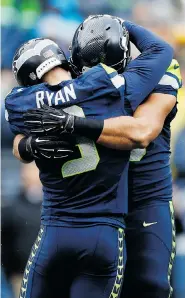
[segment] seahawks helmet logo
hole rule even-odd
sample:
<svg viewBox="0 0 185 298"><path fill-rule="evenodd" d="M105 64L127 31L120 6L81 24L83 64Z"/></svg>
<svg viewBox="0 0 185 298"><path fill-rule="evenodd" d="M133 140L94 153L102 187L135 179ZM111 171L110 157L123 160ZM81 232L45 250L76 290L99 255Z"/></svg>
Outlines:
<svg viewBox="0 0 185 298"><path fill-rule="evenodd" d="M36 80L37 78L36 74L33 72L32 73L31 72L29 76L32 80Z"/></svg>

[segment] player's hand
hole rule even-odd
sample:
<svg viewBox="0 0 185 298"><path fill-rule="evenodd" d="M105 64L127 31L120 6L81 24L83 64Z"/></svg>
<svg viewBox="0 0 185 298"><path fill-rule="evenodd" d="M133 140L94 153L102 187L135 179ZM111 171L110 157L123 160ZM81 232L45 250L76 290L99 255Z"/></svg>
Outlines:
<svg viewBox="0 0 185 298"><path fill-rule="evenodd" d="M74 153L74 144L73 142L69 142L66 140L61 140L58 138L54 136L49 136L37 137L31 136L27 138L26 143L26 149L34 159L60 159L67 158Z"/></svg>
<svg viewBox="0 0 185 298"><path fill-rule="evenodd" d="M72 133L74 129L74 116L67 113L62 110L55 109L46 105L43 105L43 107L39 109L35 109L29 110L24 115L24 122L25 126L29 129L31 134L42 135L59 135L62 133Z"/></svg>

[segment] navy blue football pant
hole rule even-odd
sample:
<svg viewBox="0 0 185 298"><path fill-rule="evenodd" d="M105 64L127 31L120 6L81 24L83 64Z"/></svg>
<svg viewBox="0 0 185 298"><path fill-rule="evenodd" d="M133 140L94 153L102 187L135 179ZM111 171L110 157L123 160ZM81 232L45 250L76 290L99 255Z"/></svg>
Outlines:
<svg viewBox="0 0 185 298"><path fill-rule="evenodd" d="M121 298L135 298L139 297L146 298L169 298L172 294L172 289L170 285L170 278L175 255L175 232L173 208L172 202L155 200L154 201L135 203L125 219L126 221L127 228L125 232L126 242L127 258L124 276L123 288L122 289Z"/></svg>
<svg viewBox="0 0 185 298"><path fill-rule="evenodd" d="M104 225L86 227L77 227L73 228L69 227L41 226L38 237L33 247L24 274L20 294L20 298L67 298L118 298L120 293L123 279L123 265L124 233L123 229Z"/></svg>

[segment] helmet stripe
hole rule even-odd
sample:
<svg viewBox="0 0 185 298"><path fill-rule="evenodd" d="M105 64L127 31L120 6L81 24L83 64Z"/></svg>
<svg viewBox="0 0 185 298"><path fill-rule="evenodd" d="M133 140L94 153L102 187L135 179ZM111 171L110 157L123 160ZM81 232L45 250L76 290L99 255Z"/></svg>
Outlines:
<svg viewBox="0 0 185 298"><path fill-rule="evenodd" d="M54 42L48 39L44 39L46 40L42 40L38 43L37 43L33 49L30 49L25 52L22 54L20 56L15 62L16 64L16 68L19 70L24 63L33 56L38 55L40 55L41 51L47 46L52 45L56 45L56 46L58 45Z"/></svg>

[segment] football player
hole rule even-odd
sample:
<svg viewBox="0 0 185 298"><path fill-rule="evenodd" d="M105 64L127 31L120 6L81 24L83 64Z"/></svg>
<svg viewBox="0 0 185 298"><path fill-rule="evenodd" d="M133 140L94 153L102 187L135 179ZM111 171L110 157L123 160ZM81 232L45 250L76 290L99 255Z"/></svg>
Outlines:
<svg viewBox="0 0 185 298"><path fill-rule="evenodd" d="M136 86L130 83L130 79L128 75L129 71L134 71L134 66L137 67L137 59L129 63L124 74L125 82L125 102L129 104L125 106L128 114L134 116L136 127L134 131L132 126L130 126L128 118L124 117L116 119L110 119L105 121L103 130L97 142L98 143L113 148L124 148L125 137L130 142L130 136L137 133L139 127L142 127L142 133L138 137L141 142L141 139L147 148L139 151L137 150L132 152L130 157L129 176L128 180L129 184L128 214L126 218L126 223L127 227L126 234L127 260L122 293L121 297L128 298L135 298L136 294L142 297L146 297L155 298L160 297L167 298L172 296L172 288L170 284L170 278L175 255L175 237L174 214L172 200L172 176L170 166L170 125L177 112L177 91L182 86L182 82L179 65L176 59L172 61L165 74L153 90L151 96L147 99L140 101L136 93L142 92L142 89L137 89L133 92ZM101 61L104 52L100 47L94 52L95 44L99 42L97 28L100 22L98 18L90 18L80 26L75 35L73 40L72 55L72 61L78 71L82 71L83 66L90 67L94 65L94 61L91 60L91 53L93 53L93 58ZM109 56L106 62L109 66L112 61ZM92 30L94 35L87 35L87 26L90 33Z"/></svg>
<svg viewBox="0 0 185 298"><path fill-rule="evenodd" d="M123 233L124 223L121 216L124 212L123 196L127 197L127 178L128 152L120 152L97 145L98 151L94 143L86 139L90 130L92 139L97 139L101 132L104 119L124 115L124 80L115 70L104 65L99 65L91 69L76 80L70 80L67 64L62 51L53 43L47 40L37 39L26 44L21 47L14 59L14 70L23 86L34 85L34 87L16 88L7 96L6 103L11 128L14 133L28 135L30 127L34 126L32 133L44 133L52 136L23 138L15 144L22 160L29 161L34 158L40 170L40 177L44 187L44 198L42 212L42 228L34 246L25 271L21 292L21 296L46 297L54 293L61 297L61 292L66 296L65 290L70 285L70 297L86 297L88 289L88 297L107 295L111 297L118 297L123 274ZM141 31L140 38L140 44L144 39L143 32L147 40L143 45L143 59L151 56L151 63L146 71L150 71L151 76L159 80L172 58L172 49L165 43L141 27L137 29ZM85 138L77 138L78 148L68 159L69 149L65 155L62 143L57 150L48 145L55 140L55 136L62 133L62 139L66 138L65 133L79 134L83 131ZM57 109L46 108L30 112L25 116L27 128L23 124L23 113L31 107L40 107L45 100L52 105L56 105ZM124 36L126 46L128 42L123 33L122 24L116 18L112 18L112 27L120 40ZM83 115L83 109L86 116L102 120L88 120L89 127L84 131L87 124L85 119L73 116L59 110L59 104L73 114ZM125 56L124 39L120 48L122 52L122 63L126 65L129 53ZM154 56L159 58L159 71L156 75L156 66L153 62ZM50 84L43 83L36 86L42 80ZM122 191L119 193L120 181ZM150 91L147 85L146 94ZM134 142L133 148L138 147ZM60 118L60 124L56 121ZM45 161L41 157L45 157Z"/></svg>
<svg viewBox="0 0 185 298"><path fill-rule="evenodd" d="M133 298L137 295L144 297L171 297L172 293L172 288L170 284L170 279L175 253L175 235L174 218L172 200L172 178L170 166L170 124L176 114L177 110L176 104L177 90L181 87L182 83L178 62L173 60L162 78L154 88L150 97L143 100L139 95L142 91L142 85L138 86L131 75L135 72L138 67L142 73L143 61L139 65L138 58L129 63L123 75L125 82L125 107L129 115L133 115L135 120L135 126L131 125L133 120L129 117L122 117L105 120L102 126L102 131L96 143L113 148L125 149L129 146L130 142L138 142L141 147L148 147L138 151L135 150L131 153L129 171L129 203L128 214L126 218L127 229L126 233L127 259L123 289L121 297L128 298ZM106 40L101 37L99 29L102 23L101 18L103 18L106 29L110 30L108 21L106 24L106 16L95 16L87 19L77 30L73 40L72 49L72 64L78 74L100 62L103 60L107 65L115 66L114 59L116 55L108 56L106 50ZM130 24L133 28L129 30L132 39L131 33L135 28ZM91 128L87 125L89 132L89 137Z"/></svg>

